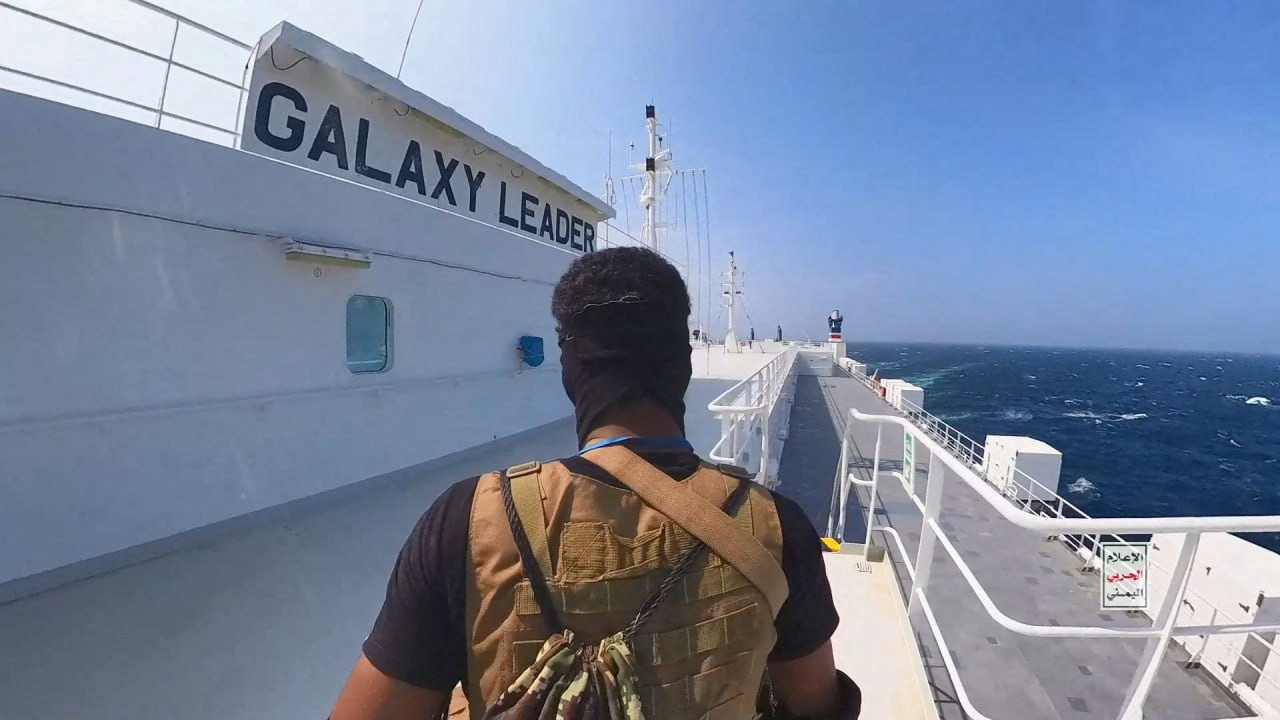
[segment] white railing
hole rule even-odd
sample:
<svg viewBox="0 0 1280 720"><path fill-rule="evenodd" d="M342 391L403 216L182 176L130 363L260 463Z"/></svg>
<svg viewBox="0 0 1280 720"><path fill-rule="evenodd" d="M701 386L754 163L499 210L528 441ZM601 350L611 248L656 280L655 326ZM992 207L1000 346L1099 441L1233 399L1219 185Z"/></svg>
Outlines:
<svg viewBox="0 0 1280 720"><path fill-rule="evenodd" d="M961 574L989 616L1009 631L1028 636L1148 640L1117 718L1121 720L1137 720L1171 637L1247 634L1271 649L1272 643L1258 634L1280 631L1280 624L1222 623L1207 625L1179 625L1176 618L1187 596L1189 575L1202 532L1260 532L1280 530L1280 516L1173 517L1161 518L1091 518L1053 493L1056 502L1022 498L1017 489L1040 492L1049 490L1023 474L1011 495L1009 487L997 488L910 419L896 415L869 414L852 409L843 433L840 464L834 486L829 531L842 541L848 492L853 484L869 486L866 544L875 531L892 540L910 578L908 614L922 615L939 648L963 709L976 720L992 720L974 705L957 670L927 596L935 547L940 546ZM1122 540L1123 534L1182 533L1184 542L1175 567L1168 571L1169 584L1149 627L1128 628L1040 625L1015 620L1002 611L979 581L939 523L944 484L950 475L957 476L1005 519L1022 528L1061 538L1079 553L1084 548L1086 568L1096 561L1092 555L1100 537ZM897 479L921 513L921 538L913 561L894 528L876 528L873 523L881 474ZM883 425L896 425L927 449L930 457L924 500L919 497L901 473L878 471ZM854 422L877 423L877 437L870 481L857 480L848 470L849 445ZM1261 673L1263 669L1247 658L1248 664ZM1224 611L1212 617L1233 617ZM1273 677L1266 681L1280 686Z"/></svg>
<svg viewBox="0 0 1280 720"><path fill-rule="evenodd" d="M34 3L17 4L8 0L0 0L0 27L22 20L35 21L42 29L67 31L88 45L76 48L77 62L66 62L56 70L35 53L25 53L21 59L3 51L3 46L18 47L15 43L0 42L0 79L6 74L48 87L66 90L109 103L105 109L115 114L126 109L143 113L158 128L167 119L179 121L176 130L183 124L207 131L229 144L234 144L239 134L240 115L253 46L214 29L145 0L116 0L123 9L130 6L142 9L146 19L172 23L172 32L159 38L152 48L94 29L84 15L61 17L37 9ZM92 86L77 76L120 82L112 73L85 72L82 51L86 49L109 52L123 51L124 55L152 64L157 81L155 101L140 100L135 86L129 92ZM236 93L236 116L234 122L197 117L191 112L178 112L167 105L174 80L179 73ZM188 37L206 55L228 54L238 62L243 57L243 68L236 79L225 67L220 71L176 59L180 38ZM207 92L188 90L187 95L201 98L201 103L208 105ZM139 120L138 112L124 112L120 116ZM117 30L129 30L129 20L122 20Z"/></svg>
<svg viewBox="0 0 1280 720"><path fill-rule="evenodd" d="M776 482L777 456L781 447L790 406L790 390L793 384L798 347L790 343L785 349L753 374L733 386L709 403L708 408L721 422L722 435L708 456L715 461L737 465L757 474L757 481L770 487Z"/></svg>
<svg viewBox="0 0 1280 720"><path fill-rule="evenodd" d="M907 399L903 398L899 403L898 409L908 416L919 428L929 434L942 445L979 473L983 472L985 460L985 447L946 422ZM884 387L879 380L860 373L850 371L850 375L856 380L884 398Z"/></svg>

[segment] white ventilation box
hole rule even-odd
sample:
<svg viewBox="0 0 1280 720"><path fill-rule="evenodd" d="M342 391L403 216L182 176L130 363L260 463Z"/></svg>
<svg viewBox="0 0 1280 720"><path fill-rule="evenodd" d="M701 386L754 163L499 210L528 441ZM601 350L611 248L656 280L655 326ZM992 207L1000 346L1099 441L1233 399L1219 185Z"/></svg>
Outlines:
<svg viewBox="0 0 1280 720"><path fill-rule="evenodd" d="M1061 470L1062 455L1058 450L1040 440L1023 436L988 435L985 442L985 467L988 480L1007 495L1021 499L1034 499L1048 502L1056 498Z"/></svg>
<svg viewBox="0 0 1280 720"><path fill-rule="evenodd" d="M902 381L896 388L896 398L894 402L895 407L906 412L907 407L906 403L910 403L915 408L920 409L924 408L924 389L908 382Z"/></svg>
<svg viewBox="0 0 1280 720"><path fill-rule="evenodd" d="M884 397L887 402L900 410L904 410L903 399L922 409L924 405L924 394L923 389L903 379L887 379L880 382L884 390Z"/></svg>
<svg viewBox="0 0 1280 720"><path fill-rule="evenodd" d="M883 397L886 401L895 407L897 406L897 387L907 381L899 379L885 379L880 381Z"/></svg>

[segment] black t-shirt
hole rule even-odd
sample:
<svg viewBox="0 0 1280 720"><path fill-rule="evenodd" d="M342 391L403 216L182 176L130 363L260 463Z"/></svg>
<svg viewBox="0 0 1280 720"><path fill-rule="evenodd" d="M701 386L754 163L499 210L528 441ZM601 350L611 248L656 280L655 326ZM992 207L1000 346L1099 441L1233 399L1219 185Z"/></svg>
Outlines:
<svg viewBox="0 0 1280 720"><path fill-rule="evenodd" d="M468 536L472 501L479 477L472 477L448 488L419 521L400 552L390 578L383 607L362 649L367 659L384 674L416 686L447 692L466 677L467 637L465 619L465 582L468 569ZM777 640L769 660L795 660L816 650L831 637L839 621L826 575L818 533L797 504L774 492L783 541L783 568L791 592L775 620ZM687 478L698 468L700 460L693 453L637 448L637 454L678 481ZM602 468L576 455L561 461L571 472L619 487L619 483Z"/></svg>

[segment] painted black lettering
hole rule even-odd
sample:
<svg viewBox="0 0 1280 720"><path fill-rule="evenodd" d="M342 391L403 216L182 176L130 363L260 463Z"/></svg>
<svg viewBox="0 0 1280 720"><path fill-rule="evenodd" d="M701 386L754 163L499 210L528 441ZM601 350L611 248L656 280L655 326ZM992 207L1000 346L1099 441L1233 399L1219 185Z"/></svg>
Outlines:
<svg viewBox="0 0 1280 720"><path fill-rule="evenodd" d="M538 234L540 237L544 236L554 241L553 216L552 207L549 203L544 206L542 218Z"/></svg>
<svg viewBox="0 0 1280 720"><path fill-rule="evenodd" d="M287 152L295 151L302 145L305 126L305 119L290 114L285 122L285 127L290 133L286 136L279 136L272 133L268 126L274 98L280 97L290 101L298 112L307 112L307 104L305 99L299 91L292 87L279 82L269 82L262 87L257 104L254 126L255 135L259 141L272 148Z"/></svg>
<svg viewBox="0 0 1280 720"><path fill-rule="evenodd" d="M323 153L329 153L334 155L339 168L345 170L349 169L345 137L339 108L334 105L330 105L321 123L308 154L308 158L314 161L318 161Z"/></svg>
<svg viewBox="0 0 1280 720"><path fill-rule="evenodd" d="M415 140L410 140L406 149L405 154L394 185L400 188L404 188L408 182L412 181L416 186L418 194L426 196L426 191L420 144Z"/></svg>
<svg viewBox="0 0 1280 720"><path fill-rule="evenodd" d="M516 219L505 214L505 206L507 185L503 180L500 184L500 196L499 215L500 222L515 228L519 228L519 224Z"/></svg>
<svg viewBox="0 0 1280 720"><path fill-rule="evenodd" d="M472 213L476 211L478 191L485 176L485 171L480 171L473 175L473 171L470 165L464 163L464 170L467 180L469 191L469 209Z"/></svg>
<svg viewBox="0 0 1280 720"><path fill-rule="evenodd" d="M563 210L557 209L556 214L555 239L558 244L568 244L570 237L570 221L567 212Z"/></svg>
<svg viewBox="0 0 1280 720"><path fill-rule="evenodd" d="M520 225L521 229L532 234L537 234L537 228L533 225L528 223L526 219L534 217L536 213L536 207L540 202L539 198L527 192L522 192L521 204ZM534 207L530 207L531 203Z"/></svg>
<svg viewBox="0 0 1280 720"><path fill-rule="evenodd" d="M595 241L596 229L595 225L591 223L584 223L583 232L583 243L585 252L594 252L596 249Z"/></svg>
<svg viewBox="0 0 1280 720"><path fill-rule="evenodd" d="M437 149L434 154L440 177L431 195L431 199L438 199L443 192L446 196L449 204L456 207L457 203L451 184L451 178L460 163L457 159L451 159L446 165L443 154Z"/></svg>
<svg viewBox="0 0 1280 720"><path fill-rule="evenodd" d="M570 244L572 248L581 250L584 246L577 240L582 234L583 220L574 215L572 218L572 225L571 240Z"/></svg>
<svg viewBox="0 0 1280 720"><path fill-rule="evenodd" d="M367 165L367 148L370 123L366 118L360 118L358 125L358 133L355 158L355 172L361 175L380 182L387 183L391 182L391 176L389 172Z"/></svg>

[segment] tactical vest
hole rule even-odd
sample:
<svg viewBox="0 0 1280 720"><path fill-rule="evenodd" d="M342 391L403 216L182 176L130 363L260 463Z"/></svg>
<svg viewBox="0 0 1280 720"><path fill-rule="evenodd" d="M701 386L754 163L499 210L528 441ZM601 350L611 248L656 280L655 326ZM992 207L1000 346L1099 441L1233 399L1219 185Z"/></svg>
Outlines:
<svg viewBox="0 0 1280 720"><path fill-rule="evenodd" d="M561 463L520 465L508 471L522 522L531 545L542 548L539 561L561 620L579 638L593 644L626 627L678 558L697 542L688 532L641 501L634 492L570 473ZM664 720L740 720L753 717L767 658L775 643L774 611L764 595L741 573L711 551L695 565L634 639L636 681L646 718ZM471 717L475 720L533 662L548 635L529 581L524 577L500 491L498 473L480 478L471 508L466 612L469 646L467 685ZM754 482L734 513L734 520L751 533L780 564L782 555L781 529L771 494ZM704 465L683 483L719 508L746 475L741 470Z"/></svg>

